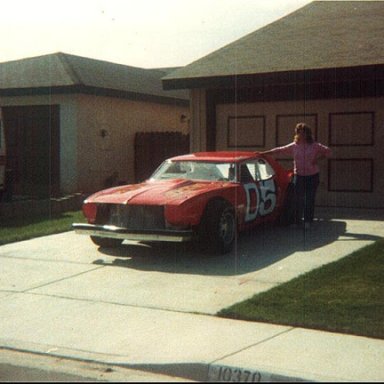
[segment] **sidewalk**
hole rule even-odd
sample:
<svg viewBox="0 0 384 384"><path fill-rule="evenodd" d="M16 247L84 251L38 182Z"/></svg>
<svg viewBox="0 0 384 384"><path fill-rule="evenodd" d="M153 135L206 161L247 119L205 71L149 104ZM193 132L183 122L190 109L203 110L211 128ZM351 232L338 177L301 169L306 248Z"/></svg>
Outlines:
<svg viewBox="0 0 384 384"><path fill-rule="evenodd" d="M265 235L263 249L266 253L276 251L268 265L260 254L257 263L247 252L254 248L252 241L243 240L242 245L248 264L239 267L239 273L232 275L223 267L216 276L212 272L220 260L198 260L187 255L176 262L157 251L156 258L139 253L133 261L126 257L139 250L128 248L116 256L101 254L85 239L69 233L2 246L0 252L2 267L0 274L0 348L79 360L172 376L176 382L181 379L197 381L327 381L331 382L362 381L384 381L384 340L277 325L232 320L212 316L221 300L211 306L204 296L215 297L215 290L219 290L219 296L226 296L226 286L242 288L249 282L251 289L266 289L293 277L293 266L305 259L304 271L318 266L320 262L329 262L384 236L383 214L373 210L369 217L361 211L354 212L338 210L337 214L344 222L347 230L334 241L321 242L314 238L311 249L308 238L304 252L292 249L281 257L281 248L275 248L276 241ZM336 210L321 213L324 218L335 218ZM276 272L282 270L286 272L277 279ZM172 290L165 284L171 279ZM163 299L160 306L156 294ZM240 301L242 297L234 297L230 299ZM200 308L198 314L190 308Z"/></svg>
<svg viewBox="0 0 384 384"><path fill-rule="evenodd" d="M239 379L243 381L327 381L331 382L350 381L383 381L384 340L309 330L285 326L230 320L207 316L131 307L102 303L79 302L62 298L38 297L22 294L14 294L2 300L2 314L1 329L7 338L1 338L1 345L7 348L69 358L77 360L102 363L198 381L231 381ZM38 312L42 305L49 309L42 320ZM17 315L11 314L16 308Z"/></svg>

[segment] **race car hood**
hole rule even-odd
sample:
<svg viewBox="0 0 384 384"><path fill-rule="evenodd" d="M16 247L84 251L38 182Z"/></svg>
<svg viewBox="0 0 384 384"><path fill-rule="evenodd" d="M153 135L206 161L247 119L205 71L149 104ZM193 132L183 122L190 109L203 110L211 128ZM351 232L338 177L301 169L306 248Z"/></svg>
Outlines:
<svg viewBox="0 0 384 384"><path fill-rule="evenodd" d="M92 195L86 199L86 202L100 203L121 204L150 205L165 205L170 204L175 205L183 203L187 200L205 193L233 187L235 185L228 182L196 181L181 179L173 179L164 181L150 180L139 184L127 185L103 190Z"/></svg>

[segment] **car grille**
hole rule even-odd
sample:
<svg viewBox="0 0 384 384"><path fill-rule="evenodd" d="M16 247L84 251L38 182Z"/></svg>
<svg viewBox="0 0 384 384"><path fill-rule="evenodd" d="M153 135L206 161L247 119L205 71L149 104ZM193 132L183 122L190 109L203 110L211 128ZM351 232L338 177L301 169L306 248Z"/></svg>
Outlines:
<svg viewBox="0 0 384 384"><path fill-rule="evenodd" d="M100 212L100 217L103 217L101 224L106 224L113 225L131 230L144 230L165 229L164 208L163 206L124 205L113 204L99 206L98 213Z"/></svg>

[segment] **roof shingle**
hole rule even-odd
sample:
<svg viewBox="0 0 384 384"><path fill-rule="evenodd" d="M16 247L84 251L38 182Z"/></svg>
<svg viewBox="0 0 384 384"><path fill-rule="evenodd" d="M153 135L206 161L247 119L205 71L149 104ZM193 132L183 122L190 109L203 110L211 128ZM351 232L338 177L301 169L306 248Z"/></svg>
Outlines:
<svg viewBox="0 0 384 384"><path fill-rule="evenodd" d="M189 100L186 91L163 91L161 80L170 70L152 69L145 69L77 56L59 52L51 54L8 62L0 63L0 90L31 89L78 86L125 92L129 93L184 100Z"/></svg>
<svg viewBox="0 0 384 384"><path fill-rule="evenodd" d="M278 72L299 71L310 69L322 69L384 64L384 1L315 1L300 9L178 70L164 77L163 84L168 88L178 88L172 86L172 81L183 79L192 79L225 76L261 74Z"/></svg>

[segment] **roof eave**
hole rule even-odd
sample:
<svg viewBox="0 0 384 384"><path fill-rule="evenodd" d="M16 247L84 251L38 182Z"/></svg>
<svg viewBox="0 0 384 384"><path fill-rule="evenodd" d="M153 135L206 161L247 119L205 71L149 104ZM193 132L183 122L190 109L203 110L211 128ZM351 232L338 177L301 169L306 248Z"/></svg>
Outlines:
<svg viewBox="0 0 384 384"><path fill-rule="evenodd" d="M0 96L32 96L41 95L64 94L84 94L96 96L102 96L120 98L134 100L138 101L155 102L163 104L170 104L184 106L189 106L189 99L184 99L168 96L170 97L151 94L132 92L121 90L103 88L81 85L71 85L69 86L34 87L26 88L4 88L0 89Z"/></svg>
<svg viewBox="0 0 384 384"><path fill-rule="evenodd" d="M331 68L323 68L305 69L264 73L223 75L200 77L172 78L162 79L163 89L166 90L186 89L203 88L222 88L245 87L254 87L272 84L288 84L327 81L338 81L353 80L358 76L362 78L384 78L384 64L373 64L360 66Z"/></svg>

